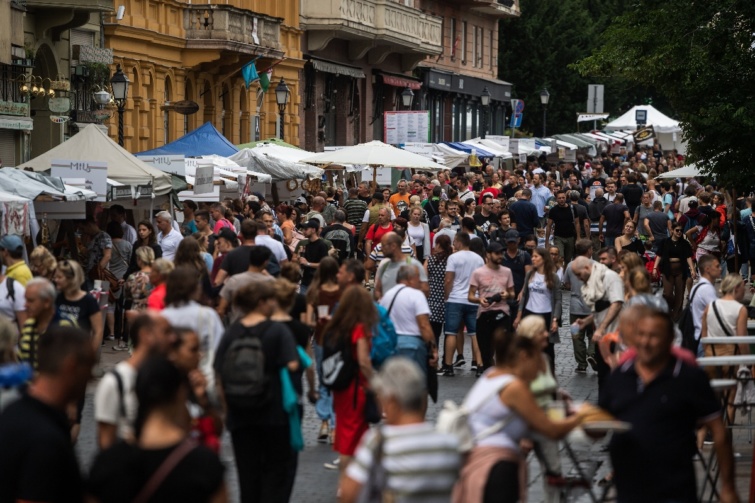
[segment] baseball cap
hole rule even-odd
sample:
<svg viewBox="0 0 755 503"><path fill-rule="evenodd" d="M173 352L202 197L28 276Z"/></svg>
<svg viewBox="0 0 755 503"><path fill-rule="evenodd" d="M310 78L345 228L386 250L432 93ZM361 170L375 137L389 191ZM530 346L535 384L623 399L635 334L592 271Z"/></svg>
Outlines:
<svg viewBox="0 0 755 503"><path fill-rule="evenodd" d="M515 242L519 241L519 233L515 230L511 229L505 232L504 239L506 243Z"/></svg>
<svg viewBox="0 0 755 503"><path fill-rule="evenodd" d="M294 205L303 204L307 205L307 201L305 197L303 196L298 196L294 202Z"/></svg>
<svg viewBox="0 0 755 503"><path fill-rule="evenodd" d="M12 251L17 251L18 249L22 249L24 245L22 239L18 236L9 234L0 239L0 249Z"/></svg>
<svg viewBox="0 0 755 503"><path fill-rule="evenodd" d="M486 251L490 253L499 253L503 252L504 248L501 244L496 241L490 241L487 246Z"/></svg>
<svg viewBox="0 0 755 503"><path fill-rule="evenodd" d="M318 219L313 218L313 219L308 220L304 225L305 228L310 228L314 229L319 230L320 226L320 223Z"/></svg>
<svg viewBox="0 0 755 503"><path fill-rule="evenodd" d="M233 243L237 242L237 236L235 232L231 228L227 227L222 227L216 235L216 238L223 238Z"/></svg>

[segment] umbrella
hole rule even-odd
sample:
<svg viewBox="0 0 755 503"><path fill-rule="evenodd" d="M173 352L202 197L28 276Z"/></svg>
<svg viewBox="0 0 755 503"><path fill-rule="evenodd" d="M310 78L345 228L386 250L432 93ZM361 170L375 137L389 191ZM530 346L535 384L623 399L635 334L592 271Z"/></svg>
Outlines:
<svg viewBox="0 0 755 503"><path fill-rule="evenodd" d="M333 151L325 152L304 158L300 161L309 164L367 165L373 167L373 182L376 182L376 167L383 167L405 169L415 169L444 170L445 166L437 163L421 155L397 148L379 141L374 141Z"/></svg>
<svg viewBox="0 0 755 503"><path fill-rule="evenodd" d="M706 175L694 164L690 164L681 168L664 173L663 173L656 177L656 179L667 179L688 178L702 176Z"/></svg>

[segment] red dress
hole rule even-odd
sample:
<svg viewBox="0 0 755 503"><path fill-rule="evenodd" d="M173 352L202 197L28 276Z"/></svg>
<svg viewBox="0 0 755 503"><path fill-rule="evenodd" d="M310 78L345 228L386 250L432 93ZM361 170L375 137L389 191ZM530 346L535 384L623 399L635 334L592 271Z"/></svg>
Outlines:
<svg viewBox="0 0 755 503"><path fill-rule="evenodd" d="M340 455L353 456L362 436L369 428L364 416L365 396L363 386L366 381L360 370L357 377L347 389L333 392L333 403L336 419L334 448ZM357 359L357 341L362 338L366 338L368 343L371 344L371 333L361 324L355 327L351 335L353 356Z"/></svg>

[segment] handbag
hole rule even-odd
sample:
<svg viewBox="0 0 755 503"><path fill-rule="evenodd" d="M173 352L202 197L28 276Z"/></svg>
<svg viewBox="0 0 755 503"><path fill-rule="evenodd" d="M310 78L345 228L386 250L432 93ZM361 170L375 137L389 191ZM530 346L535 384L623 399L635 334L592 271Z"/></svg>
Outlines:
<svg viewBox="0 0 755 503"><path fill-rule="evenodd" d="M378 403L376 394L371 390L365 390L365 397L364 416L366 421L370 424L376 424L380 422L382 418L382 413Z"/></svg>
<svg viewBox="0 0 755 503"><path fill-rule="evenodd" d="M132 503L147 503L166 478L185 457L197 446L196 442L191 439L186 439L173 450L152 475L145 484L134 499Z"/></svg>

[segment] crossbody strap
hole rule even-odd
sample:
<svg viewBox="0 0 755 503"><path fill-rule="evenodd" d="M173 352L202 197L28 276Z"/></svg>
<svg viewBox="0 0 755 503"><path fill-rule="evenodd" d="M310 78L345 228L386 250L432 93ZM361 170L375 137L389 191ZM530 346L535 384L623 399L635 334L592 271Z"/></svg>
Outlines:
<svg viewBox="0 0 755 503"><path fill-rule="evenodd" d="M175 468L197 445L192 439L186 439L173 450L153 474L134 499L132 503L146 503L153 495L155 491L159 488L166 478Z"/></svg>
<svg viewBox="0 0 755 503"><path fill-rule="evenodd" d="M712 304L713 310L719 324L727 337L731 337L732 335L728 328L724 323L720 315L716 305L716 301L715 300Z"/></svg>
<svg viewBox="0 0 755 503"><path fill-rule="evenodd" d="M504 418L479 432L474 438L475 442L482 440L496 433L506 427L507 424L513 420L514 416L513 411ZM514 376L509 376L509 379L504 380L499 386L496 386L494 390L483 400L475 407L470 409L467 409L470 414L477 411L484 405L494 398L507 386L514 380Z"/></svg>
<svg viewBox="0 0 755 503"><path fill-rule="evenodd" d="M393 306L398 296L402 290L406 288L406 286L404 286L398 290L394 296L394 297L391 302L387 311L387 314L390 318L390 314Z"/></svg>

